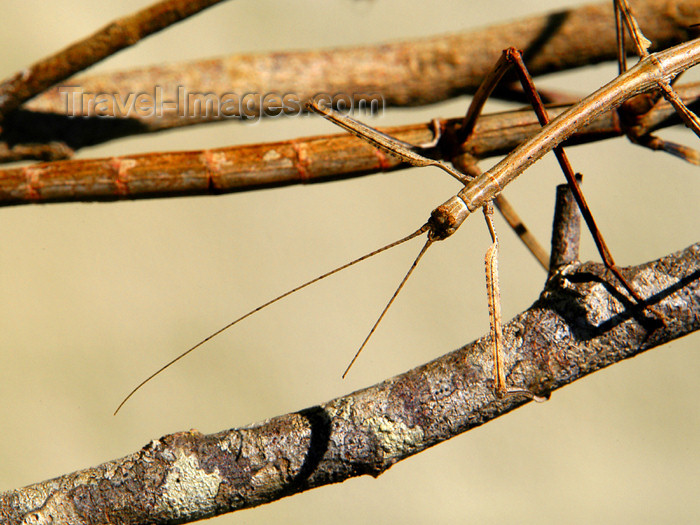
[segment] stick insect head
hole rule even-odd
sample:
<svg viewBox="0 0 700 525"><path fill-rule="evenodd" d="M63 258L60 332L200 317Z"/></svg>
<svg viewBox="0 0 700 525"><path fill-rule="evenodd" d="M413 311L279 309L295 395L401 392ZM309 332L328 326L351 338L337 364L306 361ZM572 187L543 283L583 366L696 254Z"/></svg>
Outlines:
<svg viewBox="0 0 700 525"><path fill-rule="evenodd" d="M430 227L429 236L432 240L442 240L453 234L465 220L471 212L464 201L458 196L454 196L433 210L428 223Z"/></svg>

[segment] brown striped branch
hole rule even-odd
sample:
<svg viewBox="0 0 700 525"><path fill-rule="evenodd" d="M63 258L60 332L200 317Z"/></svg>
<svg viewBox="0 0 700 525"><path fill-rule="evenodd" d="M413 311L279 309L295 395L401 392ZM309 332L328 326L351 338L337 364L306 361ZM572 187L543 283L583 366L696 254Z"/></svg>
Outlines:
<svg viewBox="0 0 700 525"><path fill-rule="evenodd" d="M0 171L0 205L9 205L69 201L89 201L213 194L355 177L405 167L397 159L385 155L350 134L335 134L271 143L237 146L207 150L141 154L109 158L59 161ZM479 119L474 135L464 147L464 152L479 159L506 153L540 129L533 112L523 110L484 116ZM579 144L624 135L616 112L608 112L570 138L567 144ZM416 144L427 142L432 138L432 128L428 123L388 128L386 132L404 141ZM651 130L679 122L671 106L664 103L645 116L645 129ZM688 105L696 104L700 91L700 83L677 89ZM449 134L462 119L453 119L442 122L445 133ZM551 109L552 117L567 108L560 107Z"/></svg>

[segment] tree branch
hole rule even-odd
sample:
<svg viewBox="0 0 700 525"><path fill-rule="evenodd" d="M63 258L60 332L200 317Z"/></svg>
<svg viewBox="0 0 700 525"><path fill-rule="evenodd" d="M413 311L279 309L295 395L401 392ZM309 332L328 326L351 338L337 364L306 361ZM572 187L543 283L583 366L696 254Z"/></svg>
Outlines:
<svg viewBox="0 0 700 525"><path fill-rule="evenodd" d="M205 436L195 431L173 434L154 441L129 456L92 468L0 495L0 523L156 523L184 522L257 505L312 488L363 474L378 476L396 462L523 405L521 398L497 399L493 394L492 365L486 339L482 339L437 360L375 386L309 409L269 420L257 425ZM627 276L667 322L662 326L635 308L613 289L599 264L568 265L556 273L538 302L505 327L509 366L509 381L545 394L592 372L698 329L699 245L695 245L682 252L625 271ZM59 155L65 152L60 144L47 149L37 146L38 155ZM114 176L109 182L121 183L123 162L104 172ZM683 4L648 2L682 11ZM31 188L31 170L20 172ZM418 126L417 133L428 134L427 126ZM200 170L206 172L210 165L205 158ZM377 154L369 147L365 159ZM293 160L305 158L295 150Z"/></svg>
<svg viewBox="0 0 700 525"><path fill-rule="evenodd" d="M581 213L572 191L568 184L557 185L556 192L551 244L551 251L548 276L551 277L562 266L579 260L579 253L581 226L580 222ZM579 174L576 178L579 185L583 180Z"/></svg>
<svg viewBox="0 0 700 525"><path fill-rule="evenodd" d="M136 43L146 37L222 1L223 0L164 0L133 14L111 22L94 34L43 60L17 73L0 84L0 120L23 103L52 86L87 68L113 54Z"/></svg>
<svg viewBox="0 0 700 525"><path fill-rule="evenodd" d="M385 155L356 137L343 133L331 135L301 138L281 142L236 146L206 150L139 154L118 157L61 161L0 170L0 206L37 203L106 200L215 194L342 179L405 168L406 164L391 156ZM505 154L541 129L531 109L481 116L472 137L464 146L464 152L479 159ZM568 145L587 143L623 135L625 131L620 125L618 115L610 110L582 128L567 141ZM425 143L432 139L432 126L428 123L384 128L389 135L413 144ZM647 132L677 124L681 121L668 103L663 102L646 114L645 124ZM689 107L696 109L700 83L675 88ZM462 120L456 118L441 122L446 134L453 133ZM549 109L552 118L566 110L568 105Z"/></svg>
<svg viewBox="0 0 700 525"><path fill-rule="evenodd" d="M335 49L234 55L221 58L160 65L109 74L74 78L69 82L86 94L113 93L122 95L153 92L154 86L160 86L162 100L175 101L181 100L183 91L202 94L259 94L243 112L240 105L231 104L225 114L180 115L181 108L164 107L162 114L130 114L129 124L111 132L146 132L222 119L233 115L260 116L278 101L263 100L262 96L269 93L294 94L302 103L318 93L380 94L388 106L414 106L434 103L474 91L504 49L511 46L524 50L528 67L534 76L616 59L616 41L613 11L607 2L492 26L486 29L386 44ZM690 26L700 18L700 0L641 0L635 3L635 15L658 51L691 38ZM54 87L23 106L34 113L66 114L66 95ZM123 116L113 109L100 114ZM75 115L91 116L74 107Z"/></svg>
<svg viewBox="0 0 700 525"><path fill-rule="evenodd" d="M172 434L153 441L129 456L45 482L0 494L0 521L8 525L58 522L76 525L99 522L126 524L187 522L266 503L301 491L365 474L377 476L401 460L522 406L528 400L515 396L499 399L493 394L492 360L486 337L442 357L382 383L314 407L247 427L206 435L194 431ZM624 271L642 296L665 317L664 323L647 317L610 284L600 263L573 264L562 268L547 284L539 300L504 327L509 382L545 395L591 373L697 330L700 326L700 245Z"/></svg>

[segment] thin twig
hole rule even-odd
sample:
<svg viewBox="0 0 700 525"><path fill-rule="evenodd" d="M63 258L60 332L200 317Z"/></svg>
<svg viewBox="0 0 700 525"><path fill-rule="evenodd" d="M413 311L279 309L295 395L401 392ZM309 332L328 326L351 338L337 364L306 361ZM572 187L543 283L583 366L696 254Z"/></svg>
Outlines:
<svg viewBox="0 0 700 525"><path fill-rule="evenodd" d="M550 257L542 245L537 240L534 235L528 228L508 200L500 193L493 201L496 207L511 228L518 236L535 258L547 272L550 268Z"/></svg>
<svg viewBox="0 0 700 525"><path fill-rule="evenodd" d="M197 13L223 0L164 0L149 7L110 23L92 35L51 56L44 59L10 77L0 84L0 122L9 113L34 96L124 48L134 45L143 38Z"/></svg>
<svg viewBox="0 0 700 525"><path fill-rule="evenodd" d="M130 456L34 485L0 494L0 523L11 525L48 522L81 525L89 523L184 523L266 503L312 488L366 474L378 476L397 462L509 412L527 402L521 397L497 398L493 391L492 361L487 337L382 383L314 407L250 426L205 436L195 431L176 433L154 440ZM507 375L536 392L548 393L596 371L687 334L700 328L700 245L696 244L678 253L623 271L668 321L650 333L647 319L630 310L630 304L609 291L603 265L592 263L566 267L552 278L538 301L504 327ZM198 490L183 490L183 484L195 486Z"/></svg>
<svg viewBox="0 0 700 525"><path fill-rule="evenodd" d="M62 161L0 171L0 205L7 205L67 201L84 201L213 194L293 184L337 180L406 167L393 157L383 154L350 134L336 134L280 142L185 152L154 153L108 158ZM471 139L464 147L464 152L479 159L507 153L524 140L539 131L540 127L530 109L482 116ZM585 143L623 135L623 131L614 112L607 112L591 122L568 140L567 144ZM419 144L429 141L433 134L431 125L426 123L384 129L388 134L410 143ZM671 105L663 102L644 119L650 130L679 123ZM689 106L694 104L700 94L700 83L676 88ZM446 134L461 122L461 118L442 122ZM553 118L567 107L548 109Z"/></svg>
<svg viewBox="0 0 700 525"><path fill-rule="evenodd" d="M45 143L7 144L9 143L0 140L0 163L6 163L27 160L51 161L64 160L71 158L75 151L69 147L63 142L58 142L52 141Z"/></svg>
<svg viewBox="0 0 700 525"><path fill-rule="evenodd" d="M580 225L581 213L574 196L568 184L557 185L551 244L551 252L549 266L549 278L562 266L578 261L580 236L581 230ZM577 179L580 184L582 178L578 175Z"/></svg>

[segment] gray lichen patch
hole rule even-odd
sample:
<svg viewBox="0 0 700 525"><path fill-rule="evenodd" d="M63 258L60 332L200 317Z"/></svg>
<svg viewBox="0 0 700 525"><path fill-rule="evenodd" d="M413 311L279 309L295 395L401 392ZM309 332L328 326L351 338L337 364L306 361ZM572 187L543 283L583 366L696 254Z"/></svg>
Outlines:
<svg viewBox="0 0 700 525"><path fill-rule="evenodd" d="M422 448L424 439L424 430L418 426L408 427L403 421L393 421L378 414L378 416L366 419L366 425L374 430L375 435L381 448L388 457L399 457Z"/></svg>
<svg viewBox="0 0 700 525"><path fill-rule="evenodd" d="M240 434L237 432L229 432L226 438L222 440L219 444L220 449L225 452L237 453L240 451L242 444L242 440Z"/></svg>
<svg viewBox="0 0 700 525"><path fill-rule="evenodd" d="M21 522L21 525L54 525L60 523L69 523L78 525L86 522L75 512L75 509L72 499L65 494L60 492L51 495L44 506L36 511L28 513Z"/></svg>
<svg viewBox="0 0 700 525"><path fill-rule="evenodd" d="M214 509L215 505L214 500L218 492L222 478L217 469L212 473L208 473L200 467L197 457L179 450L176 454L176 459L169 472L162 488L163 492L161 502L162 510L168 509L171 515L178 516L186 513L191 515L193 506L199 507L202 513L206 514Z"/></svg>

